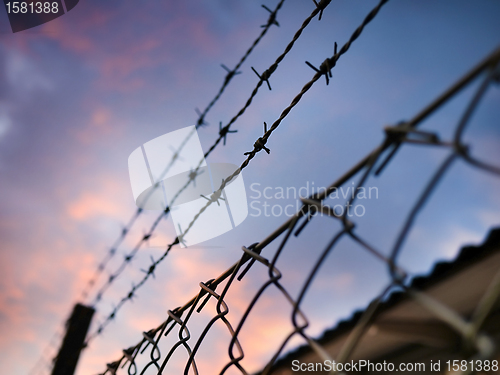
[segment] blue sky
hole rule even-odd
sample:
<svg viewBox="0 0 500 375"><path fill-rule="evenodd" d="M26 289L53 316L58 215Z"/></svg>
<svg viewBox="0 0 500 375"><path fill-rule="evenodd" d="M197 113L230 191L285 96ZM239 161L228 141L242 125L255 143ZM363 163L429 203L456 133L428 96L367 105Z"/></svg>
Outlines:
<svg viewBox="0 0 500 375"><path fill-rule="evenodd" d="M127 157L138 146L158 136L196 123L195 108L203 109L219 89L225 73L220 64L233 67L259 33L269 14L258 3L229 0L168 2L153 0L83 0L64 17L28 31L11 34L4 11L0 12L0 325L0 362L5 373L26 374L76 300L90 275L135 209L127 168ZM257 182L262 188L327 186L384 139L383 127L409 119L500 44L499 3L490 1L405 1L390 1L336 65L328 87L321 78L267 141L272 154L259 153L243 174L250 203L250 185ZM166 311L184 303L198 291L198 283L218 275L241 256L241 246L260 241L288 218L271 216L249 217L234 230L203 244L207 247L175 250L157 270L157 277L138 292L137 302L123 307L116 321L85 351L77 373L98 373L125 348L139 340L141 331L154 327L166 318ZM500 223L500 181L459 161L449 170L421 214L403 248L401 263L413 273L427 272L436 260L452 258L460 245L482 241L489 228ZM219 145L207 161L240 163L263 131L263 122L272 123L314 73L304 62L317 66L333 53L334 42L342 46L377 1L332 1L321 21L313 20L271 78L272 92L263 86L249 109L235 124L226 146ZM342 241L323 265L305 301L313 336L359 308L380 292L388 279L387 267L349 241ZM404 146L382 175L367 182L378 190L378 198L363 201L367 214L356 219L358 232L388 255L404 217L447 152L426 147ZM198 131L204 151L216 140L219 122L227 123L245 103L258 79L249 67L261 72L271 65L315 6L312 1L286 0L278 16L280 27L272 27L206 118L209 125ZM250 370L257 370L289 328L289 312L271 291L258 307L246 333ZM316 257L340 226L335 221L320 217L289 245L279 264L287 287L295 294ZM500 92L497 85L488 91L465 135L475 155L493 163L500 160L498 119ZM98 305L97 321L107 314L150 261L149 256L160 257L163 247L175 236L172 222L166 218L151 241ZM437 132L448 140L478 81L474 83L422 124L422 128ZM266 270L255 267L231 295L236 321ZM129 251L157 214L149 213L142 217L119 252ZM213 337L213 354L208 348L204 358L225 352L226 340ZM295 200L268 199L269 206L295 204ZM276 0L265 4L274 9Z"/></svg>

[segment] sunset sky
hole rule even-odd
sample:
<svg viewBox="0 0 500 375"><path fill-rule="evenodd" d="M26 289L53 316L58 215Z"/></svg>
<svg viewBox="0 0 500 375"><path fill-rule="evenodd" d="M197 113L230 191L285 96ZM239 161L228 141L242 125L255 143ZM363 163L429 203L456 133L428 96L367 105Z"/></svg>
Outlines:
<svg viewBox="0 0 500 375"><path fill-rule="evenodd" d="M5 374L28 374L77 301L88 280L136 209L129 180L127 159L130 153L145 142L172 131L197 123L195 108L204 109L220 88L226 73L219 64L233 68L259 34L269 15L259 2L239 0L83 0L69 13L42 26L12 34L4 8L0 11L0 367ZM488 0L472 1L390 0L335 66L328 87L322 77L293 109L266 144L272 153L260 152L243 172L248 202L252 207L297 205L295 197L256 198L266 188L271 192L294 187L312 193L312 187L326 187L384 139L383 127L411 118L500 44L500 3ZM141 332L157 326L168 317L167 310L184 304L199 291L198 283L218 276L241 256L241 246L259 242L289 218L284 215L258 215L250 208L248 218L234 230L189 249L175 248L133 300L121 309L115 321L83 352L76 374L97 374L141 338ZM414 274L429 272L435 260L452 258L463 244L481 242L491 227L500 225L500 179L458 161L451 167L416 222L402 251L401 264ZM271 92L264 83L247 112L233 125L234 133L210 155L208 162L240 164L263 132L263 122L272 123L315 73L304 61L316 66L332 55L335 41L341 47L378 1L332 1L320 20L314 19L270 79ZM342 241L323 265L303 305L311 323L308 333L315 337L373 299L390 279L385 265L349 241ZM377 196L361 201L365 214L356 218L357 231L388 255L406 215L447 151L428 147L404 146L381 176L369 179L366 186L376 188ZM206 117L208 124L197 132L205 152L218 137L219 122L226 124L245 103L259 79L250 68L262 73L273 63L314 8L312 0L285 0L277 18L280 27L272 26ZM290 308L275 290L264 295L242 335L248 371L257 371L272 356L290 327ZM291 242L278 263L284 283L295 296L321 250L341 226L327 217L310 222L303 234ZM93 330L150 265L150 256L157 260L175 236L172 218L166 217L149 243L97 304ZM489 89L464 136L474 155L495 164L500 160L500 86ZM449 141L457 122L479 81L474 82L421 126ZM216 374L227 361L228 336L223 325L215 327L200 355L201 368ZM233 320L238 320L256 289L266 280L267 269L256 266L228 295ZM97 284L101 285L149 227L159 212L147 212L138 220ZM184 353L171 364L179 372ZM266 0L265 5L273 10L279 1ZM274 255L275 243L262 256ZM201 314L200 320L214 316L212 311ZM333 205L346 201L341 198L329 201Z"/></svg>

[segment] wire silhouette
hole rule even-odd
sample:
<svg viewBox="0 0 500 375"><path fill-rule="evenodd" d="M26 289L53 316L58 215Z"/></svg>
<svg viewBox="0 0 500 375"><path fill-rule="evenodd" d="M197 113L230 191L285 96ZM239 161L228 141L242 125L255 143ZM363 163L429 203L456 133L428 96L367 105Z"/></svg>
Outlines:
<svg viewBox="0 0 500 375"><path fill-rule="evenodd" d="M109 364L103 374L119 373L126 367L129 375L138 373L137 356L150 353L150 358L142 368L143 373L150 367L155 367L158 374L163 374L174 352L182 346L188 357L185 363L184 374L188 374L190 370L197 374L196 356L208 333L217 322L226 327L231 337L228 344L228 362L218 373L223 374L233 366L243 374L248 374L242 363L244 352L239 336L257 302L266 290L271 287L280 292L289 304L292 311L291 321L293 329L279 347L260 374L268 374L292 337L300 336L321 359L331 360L326 349L306 333L309 321L302 308L304 299L311 287L312 281L330 253L344 237L348 239L385 264L390 275L390 280L380 295L376 296L362 315L335 359L336 363L343 363L348 359L369 327L372 319L381 303L394 287L398 287L421 306L453 329L468 344L477 351L469 358L484 360L491 358L496 349L495 343L488 333L481 330L486 318L492 310L500 295L500 270L484 294L471 317L463 316L433 297L405 283L409 273L398 262L403 242L408 240L408 233L418 215L452 164L461 161L479 170L500 177L500 167L478 159L471 153L469 145L463 143L463 134L475 110L489 88L498 81L500 69L500 47L410 120L384 129L385 137L381 144L356 163L325 190L302 199L302 207L297 213L264 239L249 246L242 246L243 254L239 260L218 277L201 283L199 293L182 306L168 311L168 316L162 324L148 331L137 344L124 350L124 356ZM356 176L360 177L355 189L363 187L370 177L382 174L395 154L394 149L399 149L408 144L415 144L446 149L448 153L424 187L421 193L407 214L388 256L359 235L356 224L347 215L347 209L340 215L322 201L334 191ZM304 230L305 224L317 221L322 217L326 220L337 220L341 225L341 229L334 233L309 272L305 272L298 296L294 298L281 282L282 274L276 265L279 258L286 256L287 245ZM417 130L419 125L482 74L482 81L455 127L452 139L443 141L437 133ZM229 309L227 294L236 280L241 280L252 266L258 266L268 270L268 278L254 295L238 322L232 324L227 317ZM206 308L210 299L215 313L198 337L193 337L189 329L189 322L195 318L194 313ZM164 356L160 350L161 339L174 333L174 328L178 329L179 339ZM267 258L261 252L275 241L278 245ZM346 207L353 204L358 198L356 194L347 200ZM310 211L324 214L309 216ZM460 373L470 374L471 368Z"/></svg>
<svg viewBox="0 0 500 375"><path fill-rule="evenodd" d="M265 145L270 136L274 132L285 117L290 113L291 109L299 103L302 97L324 73L322 72L316 72L312 79L304 85L302 89L292 101L291 104L282 111L280 116L268 130L266 123L264 129L266 133L254 143L254 148L251 152L246 152L247 157L235 172L223 180L219 188L214 194L221 194L225 187L245 169L260 150L265 150L268 154L270 151ZM344 54L345 54L353 42L359 37L364 29L375 17L383 5L389 0L381 0L368 14L357 29L353 33L350 38L337 54L330 58L331 62L330 66L335 66L336 61ZM166 258L173 247L181 242L194 225L199 217L203 214L210 205L218 200L207 199L207 203L201 208L188 225L176 239L168 245L163 255L156 262L156 266ZM267 71L273 72L277 69L278 65L291 50L295 42L313 18L319 13L321 9L317 7L313 11L306 19L284 51L276 60ZM120 300L112 311L98 327L96 331L88 337L87 344L101 334L106 326L113 320L118 310L129 300L125 294ZM263 79L261 78L245 104L226 126L228 127L236 121L245 111L251 103L262 84ZM207 157L219 143L222 138L220 135L217 140L205 154L204 157ZM134 288L134 292L140 287L145 284L149 277L147 273L143 278ZM187 182L172 199L173 202L185 188L189 185L190 181ZM203 157L198 164L194 171L198 171L204 161ZM154 231L157 225L155 221L155 224L150 232Z"/></svg>

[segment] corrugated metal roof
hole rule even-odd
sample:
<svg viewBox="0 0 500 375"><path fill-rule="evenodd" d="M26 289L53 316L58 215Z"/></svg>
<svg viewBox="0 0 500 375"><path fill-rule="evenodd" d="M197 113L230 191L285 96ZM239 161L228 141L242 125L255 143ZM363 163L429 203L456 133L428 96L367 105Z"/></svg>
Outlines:
<svg viewBox="0 0 500 375"><path fill-rule="evenodd" d="M496 228L491 230L487 238L481 245L475 246L467 246L463 247L456 258L452 261L445 261L436 263L430 273L426 275L413 277L409 285L410 287L419 290L426 290L450 278L471 267L481 261L500 251L500 228ZM340 321L336 326L331 329L325 331L316 341L321 345L325 345L332 342L351 331L356 325L363 314L364 310L357 310L348 319ZM378 311L378 315L410 299L406 293L399 291L394 291L385 301L380 304ZM311 352L311 347L304 345L290 352L278 360L273 367L275 368L280 367L290 362Z"/></svg>

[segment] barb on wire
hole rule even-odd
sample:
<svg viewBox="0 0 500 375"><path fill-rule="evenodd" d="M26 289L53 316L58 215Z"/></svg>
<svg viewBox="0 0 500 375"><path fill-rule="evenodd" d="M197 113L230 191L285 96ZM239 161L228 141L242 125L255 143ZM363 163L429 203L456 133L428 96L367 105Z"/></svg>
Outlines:
<svg viewBox="0 0 500 375"><path fill-rule="evenodd" d="M219 136L223 138L223 143L224 147L226 144L226 140L227 134L234 133L238 132L236 131L238 130L229 130L229 126L227 125L224 127L222 127L222 122L220 122L219 127Z"/></svg>
<svg viewBox="0 0 500 375"><path fill-rule="evenodd" d="M323 13L323 12L327 5L328 6L331 1L332 0L321 0L318 2L315 0L313 0L313 1L316 6L318 10L319 8L319 13L318 20L321 20Z"/></svg>
<svg viewBox="0 0 500 375"><path fill-rule="evenodd" d="M251 68L253 71L258 77L262 82L266 82L267 86L268 86L269 90L272 90L269 81L269 79L272 73L272 71L267 70L260 74L252 67Z"/></svg>
<svg viewBox="0 0 500 375"><path fill-rule="evenodd" d="M223 64L221 64L221 66L225 71L226 69L227 74L224 80L224 84L227 85L229 82L234 76L243 73L240 71L234 70L230 70L228 67Z"/></svg>
<svg viewBox="0 0 500 375"><path fill-rule="evenodd" d="M263 25L260 26L263 28L264 28L268 27L272 25L280 26L276 19L276 11L274 11L270 10L267 6L263 5L261 6L270 13L270 15L267 23Z"/></svg>
<svg viewBox="0 0 500 375"><path fill-rule="evenodd" d="M217 203L218 206L220 206L220 204L219 200L221 200L225 201L225 199L221 197L223 191L222 190L218 190L214 192L213 193L209 198L204 195L199 195L211 203ZM223 179L222 182L224 182Z"/></svg>
<svg viewBox="0 0 500 375"><path fill-rule="evenodd" d="M148 269L146 270L141 269L142 272L146 273L146 275L151 275L154 279L155 277L155 276L154 272L156 267L156 263L152 256L150 256L151 262L152 263Z"/></svg>
<svg viewBox="0 0 500 375"><path fill-rule="evenodd" d="M198 108L194 108L196 113L199 117L196 123L196 128L204 127L209 125L208 122L205 121L205 116L206 114L201 112Z"/></svg>
<svg viewBox="0 0 500 375"><path fill-rule="evenodd" d="M313 70L322 75L325 75L327 85L329 84L329 80L332 76L331 70L335 65L335 61L333 66L330 66L330 61L329 59L325 59L325 61L321 64L319 69L312 65L310 62L306 61L306 64L313 69ZM334 48L334 55L338 54L337 53L337 44L335 41Z"/></svg>
<svg viewBox="0 0 500 375"><path fill-rule="evenodd" d="M254 155L260 151L265 150L267 154L270 154L270 150L264 145L267 143L267 139L263 138L265 137L260 137L254 144L254 150L253 150L249 152L245 152L244 155ZM268 123L264 122L264 136L267 132L267 124Z"/></svg>

